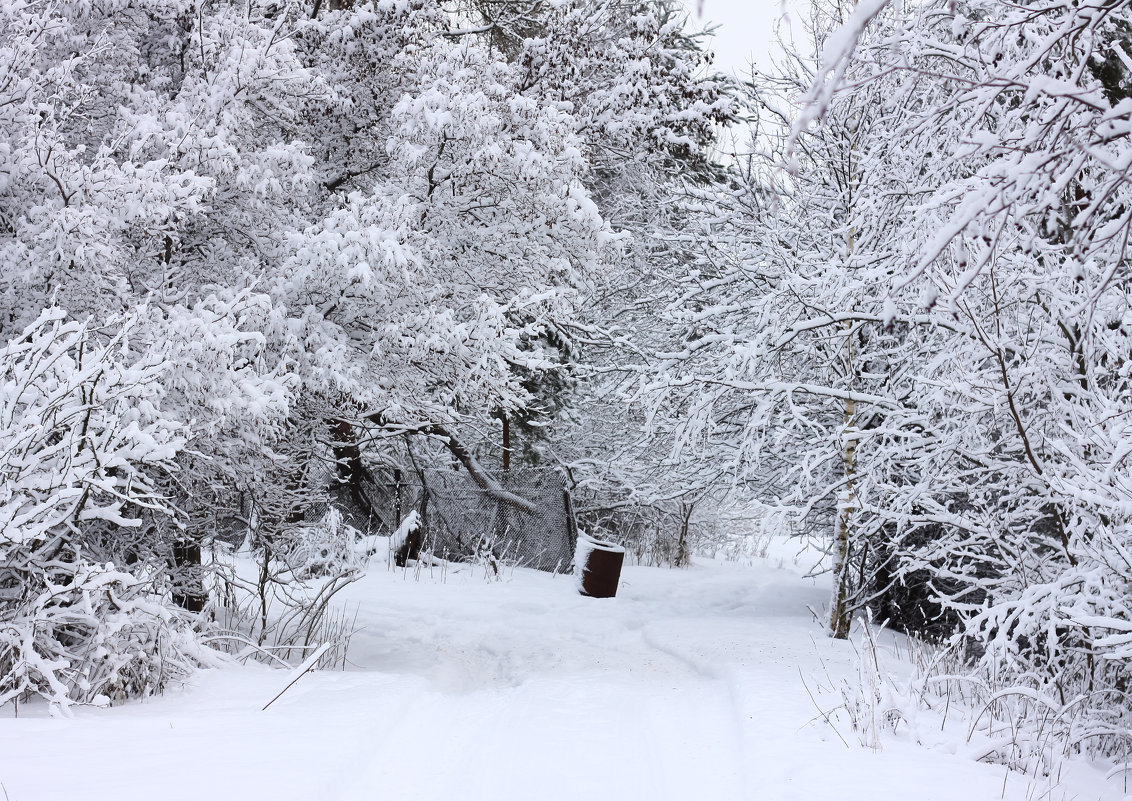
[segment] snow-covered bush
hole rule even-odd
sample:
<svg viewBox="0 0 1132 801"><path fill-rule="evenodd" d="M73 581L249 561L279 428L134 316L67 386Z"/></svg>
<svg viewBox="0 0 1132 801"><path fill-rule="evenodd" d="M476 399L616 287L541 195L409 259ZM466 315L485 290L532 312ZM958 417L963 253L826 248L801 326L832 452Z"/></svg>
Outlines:
<svg viewBox="0 0 1132 801"><path fill-rule="evenodd" d="M160 414L162 363L127 356L127 325L104 337L55 308L44 311L37 320L0 350L0 703L30 695L43 696L57 709L73 703L100 703L155 691L192 664L200 655L184 622L166 606L159 574L133 575L111 565L91 563L86 543L138 527L142 516L166 515L170 510L155 489L155 475L168 469L185 442L185 429Z"/></svg>
<svg viewBox="0 0 1132 801"><path fill-rule="evenodd" d="M283 558L301 578L324 577L361 570L365 566L366 554L358 548L360 535L357 529L347 523L339 510L331 507L317 523L297 526L290 537L289 550Z"/></svg>
<svg viewBox="0 0 1132 801"><path fill-rule="evenodd" d="M45 698L55 710L66 710L72 703L102 705L160 692L170 680L179 678L198 665L215 663L218 656L198 643L195 633L182 616L154 592L154 582L114 569L113 565L78 564L54 579L47 571L37 594L14 608L4 608L0 631L0 703L33 695Z"/></svg>

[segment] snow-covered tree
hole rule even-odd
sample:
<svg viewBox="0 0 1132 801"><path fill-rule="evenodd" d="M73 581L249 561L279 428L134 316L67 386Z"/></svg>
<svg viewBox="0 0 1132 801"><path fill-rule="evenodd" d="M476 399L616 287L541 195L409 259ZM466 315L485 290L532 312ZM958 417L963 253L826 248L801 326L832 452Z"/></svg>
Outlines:
<svg viewBox="0 0 1132 801"><path fill-rule="evenodd" d="M1126 435L1129 310L1125 244L1129 221L1125 168L1128 134L1124 71L1118 64L1129 23L1128 4L986 2L857 5L844 16L845 26L831 35L794 123L789 148L797 170L779 192L795 199L822 133L838 125L854 140L845 159L821 162L858 165L847 173L856 213L841 223L821 218L815 234L849 245L819 280L837 289L819 305L795 287L788 296L820 312L817 316L791 315L781 343L797 346L792 372L806 365L828 372L851 343L855 366L841 392L865 391L846 410L840 476L850 476L845 454L852 452L853 502L839 507L869 550L849 573L864 578L858 601L882 610L893 585L920 583L919 600L962 628L953 643L979 642L975 666L997 686L1020 684L1053 709L1072 706L1089 721L1085 740L1062 728L1063 745L1106 751L1120 748L1121 716L1110 701L1127 681L1126 655L1119 649L1128 615ZM796 402L779 428L802 432L814 420ZM806 269L796 247L780 261L792 280ZM754 381L747 388L755 398L774 397ZM874 120L881 136L860 138ZM783 450L791 459L808 450L797 445ZM814 428L815 440L828 441L829 429ZM771 350L756 351L763 370ZM931 630L930 614L913 628ZM794 398L818 382L790 389Z"/></svg>
<svg viewBox="0 0 1132 801"><path fill-rule="evenodd" d="M0 351L0 572L0 702L39 694L61 710L75 702L100 704L161 689L165 682L192 667L204 655L183 621L162 602L168 587L162 565L146 558L159 548L151 541L134 553L131 565L98 561L98 555L116 540L132 541L131 533L147 519L174 514L160 490L160 474L175 469L175 457L186 441L184 428L161 415L161 379L168 366L152 357L132 361L125 346L125 328L107 340L50 308Z"/></svg>

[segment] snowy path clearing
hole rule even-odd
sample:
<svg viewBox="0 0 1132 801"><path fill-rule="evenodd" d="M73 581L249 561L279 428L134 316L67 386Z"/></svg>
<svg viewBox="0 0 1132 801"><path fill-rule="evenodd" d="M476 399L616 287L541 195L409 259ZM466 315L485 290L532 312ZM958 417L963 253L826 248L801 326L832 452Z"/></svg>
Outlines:
<svg viewBox="0 0 1132 801"><path fill-rule="evenodd" d="M750 568L714 564L683 571L627 568L618 599L598 600L577 597L571 580L518 570L502 582L487 582L470 568L444 577L378 569L348 592L363 630L354 636L351 655L359 670L308 674L267 711L259 711L291 677L262 667L202 672L180 693L111 710L84 710L68 721L26 715L0 720L0 781L9 801L264 799L306 801L557 799L816 801L835 797L840 801L1105 798L1118 800L1123 795L1092 780L1048 794L1019 775L1004 780L1004 769L897 741L876 753L858 746L851 732L841 727L849 746L821 720L800 675L813 692L850 673L851 648L825 639L807 606L820 608L827 593L785 560ZM840 702L835 692L818 695L825 709Z"/></svg>

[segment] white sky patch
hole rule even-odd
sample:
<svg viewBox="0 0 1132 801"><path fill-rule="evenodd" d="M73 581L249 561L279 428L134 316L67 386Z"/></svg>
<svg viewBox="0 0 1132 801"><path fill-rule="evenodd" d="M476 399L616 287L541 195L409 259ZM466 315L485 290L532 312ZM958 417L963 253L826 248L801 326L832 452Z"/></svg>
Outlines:
<svg viewBox="0 0 1132 801"><path fill-rule="evenodd" d="M801 0L682 0L690 12L690 21L693 27L717 26L712 46L716 54L716 67L722 72L746 78L752 63L764 71L772 68L772 59L782 50L776 39L805 41L801 23L804 4Z"/></svg>

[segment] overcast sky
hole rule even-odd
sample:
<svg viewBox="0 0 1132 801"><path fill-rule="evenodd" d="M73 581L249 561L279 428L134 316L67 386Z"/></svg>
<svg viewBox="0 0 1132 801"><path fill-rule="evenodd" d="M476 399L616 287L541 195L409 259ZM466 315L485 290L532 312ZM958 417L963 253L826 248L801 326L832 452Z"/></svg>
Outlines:
<svg viewBox="0 0 1132 801"><path fill-rule="evenodd" d="M713 46L717 57L716 66L721 71L745 76L752 60L764 69L771 67L768 58L775 48L775 27L780 25L788 36L791 32L801 40L798 12L800 5L799 0L681 0L691 11L691 21L694 27L701 27L707 24L718 24Z"/></svg>

